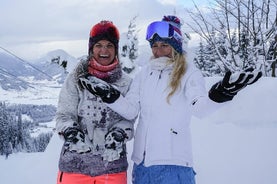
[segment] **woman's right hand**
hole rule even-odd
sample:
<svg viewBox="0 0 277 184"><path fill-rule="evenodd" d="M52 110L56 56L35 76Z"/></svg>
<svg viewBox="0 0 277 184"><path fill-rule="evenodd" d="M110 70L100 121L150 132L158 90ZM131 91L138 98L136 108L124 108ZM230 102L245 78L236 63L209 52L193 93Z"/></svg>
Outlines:
<svg viewBox="0 0 277 184"><path fill-rule="evenodd" d="M120 95L120 92L116 88L102 80L99 79L93 76L86 76L88 77L83 77L79 78L79 82L82 86L84 88L88 90L92 94L101 98L103 102L108 103L112 103L118 99Z"/></svg>

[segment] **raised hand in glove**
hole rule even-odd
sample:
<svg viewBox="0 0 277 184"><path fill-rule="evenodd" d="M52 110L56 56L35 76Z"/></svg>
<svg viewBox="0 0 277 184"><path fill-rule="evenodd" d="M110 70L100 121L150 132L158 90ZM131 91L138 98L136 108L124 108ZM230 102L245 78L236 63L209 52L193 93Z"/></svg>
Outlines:
<svg viewBox="0 0 277 184"><path fill-rule="evenodd" d="M65 142L64 147L65 145L65 149L71 151L79 153L83 153L91 151L91 150L88 145L85 144L85 139L84 141L85 136L83 132L76 128L70 127L66 129L62 134L64 136Z"/></svg>
<svg viewBox="0 0 277 184"><path fill-rule="evenodd" d="M232 100L235 95L242 89L248 85L250 85L254 83L262 76L262 72L261 71L257 72L253 72L252 68L249 69L242 72L237 75L232 74L230 71L226 72L225 76L224 76L223 80L218 82L212 86L209 92L209 98L214 101L220 103Z"/></svg>
<svg viewBox="0 0 277 184"><path fill-rule="evenodd" d="M79 78L79 83L86 89L91 93L96 96L99 96L102 100L104 102L108 103L112 103L118 99L120 95L120 93L116 88L102 80L99 79L93 76L86 76L88 77L83 77Z"/></svg>
<svg viewBox="0 0 277 184"><path fill-rule="evenodd" d="M125 151L124 144L128 137L124 130L120 128L116 127L114 127L106 134L105 139L105 150L102 156L103 158L103 160L109 161L113 161L119 159L121 155Z"/></svg>

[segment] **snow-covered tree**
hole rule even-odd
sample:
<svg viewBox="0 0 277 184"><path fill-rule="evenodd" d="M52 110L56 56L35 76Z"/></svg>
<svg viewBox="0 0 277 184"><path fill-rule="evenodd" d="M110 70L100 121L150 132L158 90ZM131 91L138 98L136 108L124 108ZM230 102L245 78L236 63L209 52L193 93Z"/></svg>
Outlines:
<svg viewBox="0 0 277 184"><path fill-rule="evenodd" d="M42 133L37 136L39 137L34 138L33 143L33 145L36 151L39 152L44 152L53 134L52 132L47 132L49 133Z"/></svg>
<svg viewBox="0 0 277 184"><path fill-rule="evenodd" d="M120 51L122 68L126 73L130 74L134 70L136 66L135 61L138 56L138 29L137 31L135 22L137 17L136 15L130 22L127 33L122 34L121 37L121 42Z"/></svg>
<svg viewBox="0 0 277 184"><path fill-rule="evenodd" d="M51 60L51 64L55 64L57 67L58 68L62 67L64 69L64 73L68 74L66 73L68 73L67 69L67 65L68 61L66 60L62 60L60 56L56 56L58 57L53 57Z"/></svg>
<svg viewBox="0 0 277 184"><path fill-rule="evenodd" d="M6 104L1 102L0 103L0 155L6 155L4 156L8 157L8 155L12 153L12 150L10 140L10 135L7 133L10 133L6 130L9 130L9 122L11 118L7 112L6 109Z"/></svg>
<svg viewBox="0 0 277 184"><path fill-rule="evenodd" d="M32 129L33 129L41 123L53 120L55 109L53 106L45 105L38 106L36 105L21 105L19 104L7 105L4 103L0 102L0 155L5 155L7 159L9 154L19 152L33 152L44 151L47 145L48 144L53 133L52 132L39 134L37 137L32 137L30 133ZM22 118L22 114L28 115L28 116L35 121L23 120Z"/></svg>
<svg viewBox="0 0 277 184"><path fill-rule="evenodd" d="M267 56L266 60L268 61L270 62L268 62L272 71L271 76L276 77L277 58L277 14L276 12L276 17L274 22L272 26L268 31L266 35L266 36L270 41L269 48L267 52Z"/></svg>
<svg viewBox="0 0 277 184"><path fill-rule="evenodd" d="M264 75L269 76L272 69L271 61L267 60L267 55L270 43L274 41L274 35L270 37L266 34L273 26L276 15L276 11L277 3L269 0L215 0L213 4L208 8L209 14L205 13L195 4L195 11L189 11L189 14L193 20L193 24L188 23L189 28L190 27L206 41L206 45L213 48L215 53L218 56L213 65L223 66L225 67L221 69L223 74L228 70L235 71L245 69L249 67L260 69L263 71Z"/></svg>
<svg viewBox="0 0 277 184"><path fill-rule="evenodd" d="M217 56L215 53L214 48L208 46L211 46L209 45L205 45L205 47L202 41L199 44L198 50L196 52L196 57L194 58L194 62L196 66L200 69L205 77L217 75L219 75L221 72L220 66L215 62L217 60Z"/></svg>

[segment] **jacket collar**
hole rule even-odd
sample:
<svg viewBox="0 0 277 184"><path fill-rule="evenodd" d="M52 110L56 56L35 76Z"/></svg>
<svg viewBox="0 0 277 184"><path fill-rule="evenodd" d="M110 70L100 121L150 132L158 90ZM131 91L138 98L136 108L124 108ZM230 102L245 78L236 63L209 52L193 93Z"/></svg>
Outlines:
<svg viewBox="0 0 277 184"><path fill-rule="evenodd" d="M165 70L172 69L173 67L173 63L171 63L169 62L169 58L167 57L161 57L157 58L152 58L150 61L150 65L151 69L156 70Z"/></svg>

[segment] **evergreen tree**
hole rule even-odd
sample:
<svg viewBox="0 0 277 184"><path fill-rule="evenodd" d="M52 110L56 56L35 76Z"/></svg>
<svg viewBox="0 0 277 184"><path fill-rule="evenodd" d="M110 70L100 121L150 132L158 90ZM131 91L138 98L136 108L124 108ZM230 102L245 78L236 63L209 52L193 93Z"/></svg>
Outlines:
<svg viewBox="0 0 277 184"><path fill-rule="evenodd" d="M48 133L43 133L41 134L33 140L33 144L35 148L36 151L39 152L44 152L53 134L52 132Z"/></svg>
<svg viewBox="0 0 277 184"><path fill-rule="evenodd" d="M5 103L0 103L0 155L5 155L6 157L7 158L9 154L13 153L12 152L10 140L9 129L9 120L11 119L9 115L6 110L6 106Z"/></svg>
<svg viewBox="0 0 277 184"><path fill-rule="evenodd" d="M53 113L55 108L51 108L53 107L44 105L40 106L30 105L16 105L16 104L8 106L4 103L0 103L0 155L5 155L7 159L9 154L19 152L33 152L44 151L48 144L52 135L52 132L46 133L41 134L36 137L31 137L30 130L34 128L40 124L37 122L47 122L47 120L52 120L54 116ZM32 122L21 119L23 113L33 118L37 121ZM47 117L51 115L51 118Z"/></svg>
<svg viewBox="0 0 277 184"><path fill-rule="evenodd" d="M209 54L208 56L206 52L205 53L205 48L202 41L200 41L199 46L199 48L196 53L196 57L194 58L194 62L197 68L198 67L200 69L205 77L210 76L211 72L210 69L212 68L213 64L209 58Z"/></svg>
<svg viewBox="0 0 277 184"><path fill-rule="evenodd" d="M124 35L125 39L121 39L123 43L121 47L121 59L122 63L121 63L123 67L122 68L126 73L130 74L135 68L136 67L135 62L138 56L138 39L135 21L137 17L137 16L131 20L129 25L128 28L128 32Z"/></svg>

